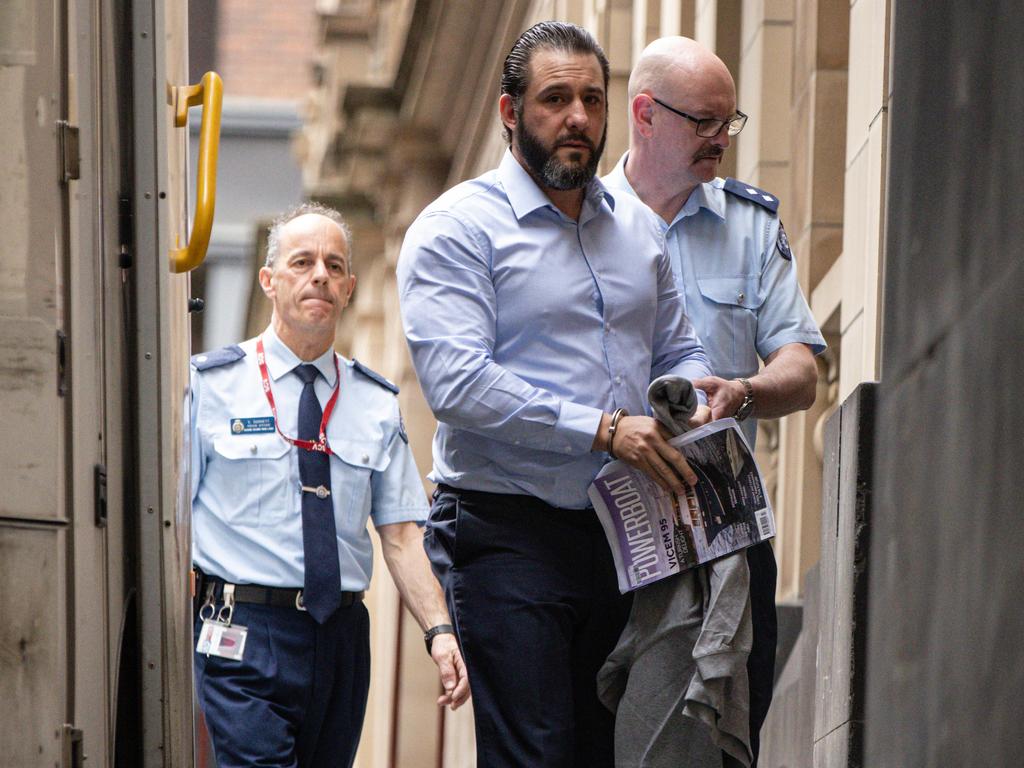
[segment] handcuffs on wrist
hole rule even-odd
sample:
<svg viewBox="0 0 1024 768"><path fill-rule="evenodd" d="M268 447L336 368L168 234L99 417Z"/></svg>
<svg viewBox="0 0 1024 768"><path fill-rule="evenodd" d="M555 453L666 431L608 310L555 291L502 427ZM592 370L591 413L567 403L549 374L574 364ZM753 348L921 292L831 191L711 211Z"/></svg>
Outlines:
<svg viewBox="0 0 1024 768"><path fill-rule="evenodd" d="M608 428L608 439L607 452L612 459L616 459L613 449L613 440L619 425L620 420L625 416L629 415L625 408L618 408L613 413L611 417L611 421Z"/></svg>

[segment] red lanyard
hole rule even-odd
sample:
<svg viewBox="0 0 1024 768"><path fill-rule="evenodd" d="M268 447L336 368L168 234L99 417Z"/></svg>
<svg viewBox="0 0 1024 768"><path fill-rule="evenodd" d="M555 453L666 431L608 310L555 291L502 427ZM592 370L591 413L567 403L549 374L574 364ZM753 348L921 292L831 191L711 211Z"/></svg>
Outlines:
<svg viewBox="0 0 1024 768"><path fill-rule="evenodd" d="M336 378L334 390L324 410L319 429L319 439L315 441L290 438L281 431L265 359L265 352L261 335L257 340L257 361L260 371L264 392L272 412L278 434L287 442L299 448L309 451L317 451L332 455L332 451L328 444L325 430L338 398L340 387L340 376L337 355L333 354Z"/></svg>

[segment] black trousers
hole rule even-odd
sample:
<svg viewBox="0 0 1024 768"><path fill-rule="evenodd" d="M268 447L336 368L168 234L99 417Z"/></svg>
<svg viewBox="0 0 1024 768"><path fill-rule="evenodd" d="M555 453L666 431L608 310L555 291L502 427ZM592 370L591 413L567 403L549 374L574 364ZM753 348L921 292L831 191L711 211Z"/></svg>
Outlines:
<svg viewBox="0 0 1024 768"><path fill-rule="evenodd" d="M474 705L478 765L490 768L513 766L528 768L597 768L613 766L614 717L596 698L596 673L615 644L628 617L630 600L619 594L607 540L593 511L557 509L531 497L457 490L443 486L438 489L425 533L425 548L445 592L467 666Z"/></svg>

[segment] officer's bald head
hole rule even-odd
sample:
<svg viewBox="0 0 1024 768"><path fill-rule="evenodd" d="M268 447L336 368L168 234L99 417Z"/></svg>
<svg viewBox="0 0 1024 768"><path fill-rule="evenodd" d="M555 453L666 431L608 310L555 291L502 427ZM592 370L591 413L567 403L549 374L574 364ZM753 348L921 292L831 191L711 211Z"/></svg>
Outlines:
<svg viewBox="0 0 1024 768"><path fill-rule="evenodd" d="M630 101L640 93L646 93L661 99L681 103L696 99L705 94L731 93L735 100L735 83L724 62L705 46L691 39L680 36L671 36L655 40L645 48L632 72L628 86L628 94Z"/></svg>
<svg viewBox="0 0 1024 768"><path fill-rule="evenodd" d="M351 231L340 212L333 208L316 202L305 202L289 209L274 219L269 228L266 253L265 266L273 269L281 250L281 236L292 222L302 217L313 215L324 217L334 223L340 230L344 238L347 267L351 272L351 248L352 242Z"/></svg>

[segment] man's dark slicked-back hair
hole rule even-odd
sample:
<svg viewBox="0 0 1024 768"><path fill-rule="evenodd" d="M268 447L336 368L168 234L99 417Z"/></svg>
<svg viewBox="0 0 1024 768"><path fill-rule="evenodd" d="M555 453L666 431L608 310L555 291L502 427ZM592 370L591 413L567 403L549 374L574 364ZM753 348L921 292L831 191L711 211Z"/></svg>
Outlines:
<svg viewBox="0 0 1024 768"><path fill-rule="evenodd" d="M602 69L606 94L609 85L610 69L608 60L603 50L594 37L586 30L574 24L554 21L544 21L536 24L525 31L513 45L504 62L501 80L501 93L511 95L516 116L521 115L522 101L529 82L529 67L533 54L540 49L555 50L570 53L596 56ZM511 140L510 131L504 127L504 134L507 141Z"/></svg>

